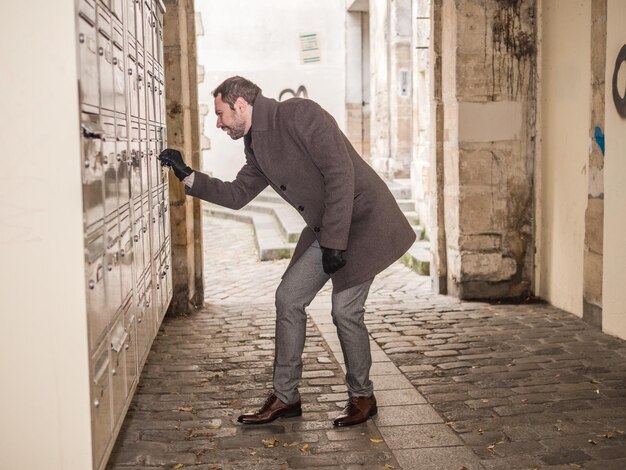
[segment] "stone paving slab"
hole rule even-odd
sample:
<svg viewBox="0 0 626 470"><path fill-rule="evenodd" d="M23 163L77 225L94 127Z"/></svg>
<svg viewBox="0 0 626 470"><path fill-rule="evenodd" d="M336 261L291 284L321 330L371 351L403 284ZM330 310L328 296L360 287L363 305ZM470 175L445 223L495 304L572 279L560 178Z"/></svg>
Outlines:
<svg viewBox="0 0 626 470"><path fill-rule="evenodd" d="M329 287L325 288L310 309L303 384L303 416L253 428L240 426L234 419L241 411L259 407L271 385L273 350L274 292L288 261L258 263L250 227L237 222L205 218L207 308L185 318L166 318L148 359L136 395L107 468L193 468L212 469L369 469L393 468L418 469L626 469L626 343L591 328L575 316L544 304L509 305L468 302L429 293L429 281L397 262L374 280L367 306L366 320L372 339L373 379L380 406L378 416L362 425L344 430L333 429L330 420L342 408L346 389L342 374L343 360L329 313ZM265 447L263 440L278 439L279 447Z"/></svg>

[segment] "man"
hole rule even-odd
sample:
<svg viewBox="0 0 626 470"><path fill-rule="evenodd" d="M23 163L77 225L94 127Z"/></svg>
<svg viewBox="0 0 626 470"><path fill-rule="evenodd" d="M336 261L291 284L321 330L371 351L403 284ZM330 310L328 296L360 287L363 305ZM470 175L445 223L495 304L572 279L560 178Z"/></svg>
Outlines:
<svg viewBox="0 0 626 470"><path fill-rule="evenodd" d="M415 235L385 183L360 157L340 130L334 119L316 103L307 99L295 98L280 102L264 97L259 87L237 75L226 80L213 91L218 126L235 140L243 137L246 161L233 182L225 182L193 170L185 164L179 151L165 149L159 157L163 165L169 166L186 186L185 193L232 209L240 209L269 185L301 214L306 223L289 265L276 292L276 329L273 392L258 412L240 415L238 421L245 424L268 423L280 417L300 416L302 412L298 387L301 377L306 325L305 309L328 280L333 279L332 314L345 360L349 400L342 414L333 420L334 426L348 426L364 422L377 411L372 382L369 377L371 359L368 333L364 321L364 305L374 276L398 259L414 243Z"/></svg>

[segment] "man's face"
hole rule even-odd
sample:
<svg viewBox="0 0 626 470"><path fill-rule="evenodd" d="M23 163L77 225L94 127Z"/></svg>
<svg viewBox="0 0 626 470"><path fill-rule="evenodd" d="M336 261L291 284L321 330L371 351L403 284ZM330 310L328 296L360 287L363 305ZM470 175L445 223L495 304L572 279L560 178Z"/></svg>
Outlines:
<svg viewBox="0 0 626 470"><path fill-rule="evenodd" d="M230 105L221 99L221 94L218 94L215 98L215 112L217 116L216 126L226 132L234 140L239 139L245 135L249 127L247 124L246 117L242 109L243 105L239 100L246 101L239 97L236 103L235 101L235 110L231 109Z"/></svg>

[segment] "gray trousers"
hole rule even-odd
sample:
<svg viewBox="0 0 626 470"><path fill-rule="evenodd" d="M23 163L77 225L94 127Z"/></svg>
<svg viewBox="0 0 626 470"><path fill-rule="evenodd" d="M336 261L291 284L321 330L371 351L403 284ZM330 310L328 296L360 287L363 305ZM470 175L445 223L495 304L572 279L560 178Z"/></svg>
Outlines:
<svg viewBox="0 0 626 470"><path fill-rule="evenodd" d="M286 273L276 292L276 331L273 387L275 395L283 402L289 404L298 401L300 397L298 390L302 372L302 357L306 335L306 316L305 309L331 277L323 271L321 248L316 240ZM364 322L364 306L373 278L359 285L332 294L332 318L337 330L346 366L346 379L349 396L370 396L373 392L373 385L369 377L371 357L368 331Z"/></svg>

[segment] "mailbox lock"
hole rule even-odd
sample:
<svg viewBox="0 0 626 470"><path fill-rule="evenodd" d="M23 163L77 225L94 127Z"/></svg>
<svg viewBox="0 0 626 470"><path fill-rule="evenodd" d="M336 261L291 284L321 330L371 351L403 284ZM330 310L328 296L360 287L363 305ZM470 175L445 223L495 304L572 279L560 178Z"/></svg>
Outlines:
<svg viewBox="0 0 626 470"><path fill-rule="evenodd" d="M113 374L111 375L116 375L116 369L112 369L111 373Z"/></svg>
<svg viewBox="0 0 626 470"><path fill-rule="evenodd" d="M94 399L94 407L97 408L100 406L100 402L97 398L95 401Z"/></svg>
<svg viewBox="0 0 626 470"><path fill-rule="evenodd" d="M128 71L128 75L132 75L133 73L133 72L132 68L129 68Z"/></svg>
<svg viewBox="0 0 626 470"><path fill-rule="evenodd" d="M121 154L117 154L116 158L118 162L121 162L122 160Z"/></svg>
<svg viewBox="0 0 626 470"><path fill-rule="evenodd" d="M112 271L113 268L110 264L109 266L108 264L107 269L109 272Z"/></svg>
<svg viewBox="0 0 626 470"><path fill-rule="evenodd" d="M90 166L90 162L89 160L85 160L84 164L85 168L89 168Z"/></svg>
<svg viewBox="0 0 626 470"><path fill-rule="evenodd" d="M92 280L90 280L89 283L89 289L94 289L95 287L95 282Z"/></svg>
<svg viewBox="0 0 626 470"><path fill-rule="evenodd" d="M102 56L104 55L104 51L103 47L99 47L98 50L99 55Z"/></svg>
<svg viewBox="0 0 626 470"><path fill-rule="evenodd" d="M113 65L117 65L118 64L118 60L117 57L114 57L112 61Z"/></svg>
<svg viewBox="0 0 626 470"><path fill-rule="evenodd" d="M125 350L128 350L129 348L129 343L126 343L125 346Z"/></svg>
<svg viewBox="0 0 626 470"><path fill-rule="evenodd" d="M139 241L139 237L138 235L134 235L134 241L137 242Z"/></svg>

